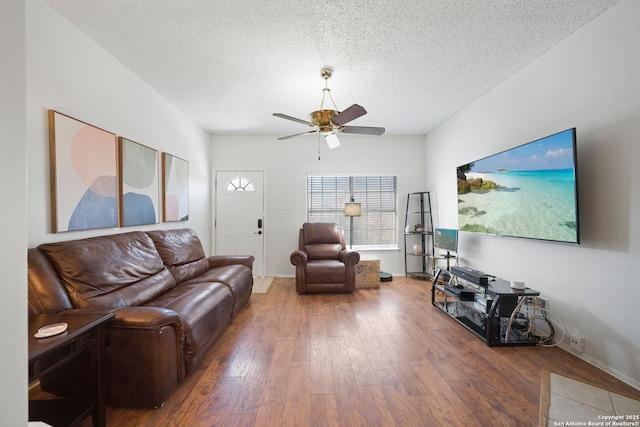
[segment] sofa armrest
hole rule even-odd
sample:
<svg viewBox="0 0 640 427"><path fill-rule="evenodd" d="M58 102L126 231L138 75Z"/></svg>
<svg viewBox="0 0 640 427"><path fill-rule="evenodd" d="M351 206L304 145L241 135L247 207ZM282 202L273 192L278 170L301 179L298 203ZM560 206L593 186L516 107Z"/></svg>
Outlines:
<svg viewBox="0 0 640 427"><path fill-rule="evenodd" d="M171 326L180 332L176 335L182 336L182 322L179 316L175 311L158 307L134 306L136 307L125 307L114 310L116 317L107 325L110 327L144 329L158 329L165 326Z"/></svg>
<svg viewBox="0 0 640 427"><path fill-rule="evenodd" d="M210 256L207 258L209 263L209 268L215 268L230 265L240 264L245 265L252 270L253 263L255 258L251 255L219 255L217 256Z"/></svg>
<svg viewBox="0 0 640 427"><path fill-rule="evenodd" d="M303 266L303 267L307 264L308 258L308 253L302 250L296 250L291 254L290 259L291 264L298 266Z"/></svg>
<svg viewBox="0 0 640 427"><path fill-rule="evenodd" d="M295 271L296 291L299 293L306 293L306 267L308 260L308 253L305 251L300 249L293 252L290 256L290 261L295 267Z"/></svg>
<svg viewBox="0 0 640 427"><path fill-rule="evenodd" d="M348 250L342 250L339 255L340 260L347 265L352 266L356 265L359 262L360 258L360 254L356 251L346 249Z"/></svg>
<svg viewBox="0 0 640 427"><path fill-rule="evenodd" d="M107 388L109 401L116 406L151 408L161 406L171 392L186 375L184 364L184 345L185 337L183 322L175 311L159 307L138 306L120 308L115 311L116 316L107 326L107 334L111 341L107 351L107 367L109 374Z"/></svg>
<svg viewBox="0 0 640 427"><path fill-rule="evenodd" d="M158 307L135 306L133 307L109 308L93 307L72 309L59 312L68 315L95 313L115 313L116 317L108 322L107 327L131 328L142 329L158 329L165 326L171 326L180 331L179 336L182 335L182 322L179 316L175 311Z"/></svg>

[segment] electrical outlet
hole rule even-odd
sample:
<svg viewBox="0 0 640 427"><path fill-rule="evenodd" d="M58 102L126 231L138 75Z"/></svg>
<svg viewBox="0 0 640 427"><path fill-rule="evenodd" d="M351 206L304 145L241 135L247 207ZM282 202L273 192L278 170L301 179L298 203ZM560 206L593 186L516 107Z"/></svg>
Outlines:
<svg viewBox="0 0 640 427"><path fill-rule="evenodd" d="M548 310L548 301L545 299L540 297L536 297L537 304L539 308L545 309Z"/></svg>
<svg viewBox="0 0 640 427"><path fill-rule="evenodd" d="M585 338L578 335L571 335L570 338L570 347L574 350L579 353L583 353L584 351L585 342Z"/></svg>
<svg viewBox="0 0 640 427"><path fill-rule="evenodd" d="M527 297L527 304L537 307L539 309L544 309L548 310L548 301L545 299L538 296L539 297L535 297L529 296L531 297Z"/></svg>

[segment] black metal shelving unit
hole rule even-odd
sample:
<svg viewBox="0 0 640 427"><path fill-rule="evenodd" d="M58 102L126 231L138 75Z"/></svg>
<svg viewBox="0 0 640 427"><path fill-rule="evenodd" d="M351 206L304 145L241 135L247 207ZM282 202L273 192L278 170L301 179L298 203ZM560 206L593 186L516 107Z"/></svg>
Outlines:
<svg viewBox="0 0 640 427"><path fill-rule="evenodd" d="M441 268L436 273L432 283L432 305L437 307L485 342L491 347L498 346L521 346L536 345L539 341L527 335L525 329L517 327L513 322L512 315L523 298L540 296L540 292L529 288L521 290L512 289L507 281L497 278L493 278L486 287L472 284L452 271ZM450 286L453 277L462 288ZM508 326L510 321L513 327Z"/></svg>
<svg viewBox="0 0 640 427"><path fill-rule="evenodd" d="M416 192L407 194L407 202L405 218L404 239L405 271L406 276L413 277L422 280L431 280L433 276L433 270L432 259L434 255L433 223L432 218L430 196L429 192ZM418 251L413 250L416 244L420 250ZM415 263L415 258L419 259Z"/></svg>

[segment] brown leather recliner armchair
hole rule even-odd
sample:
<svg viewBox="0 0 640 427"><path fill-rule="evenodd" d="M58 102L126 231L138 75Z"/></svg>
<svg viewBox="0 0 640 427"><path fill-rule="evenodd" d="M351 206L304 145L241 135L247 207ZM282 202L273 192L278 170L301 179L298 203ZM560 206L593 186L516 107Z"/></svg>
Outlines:
<svg viewBox="0 0 640 427"><path fill-rule="evenodd" d="M344 229L335 222L306 222L300 230L299 235L299 249L293 252L290 257L291 263L296 266L296 289L297 293L320 292L352 292L355 288L355 265L359 262L360 256L358 252L346 249L344 234Z"/></svg>

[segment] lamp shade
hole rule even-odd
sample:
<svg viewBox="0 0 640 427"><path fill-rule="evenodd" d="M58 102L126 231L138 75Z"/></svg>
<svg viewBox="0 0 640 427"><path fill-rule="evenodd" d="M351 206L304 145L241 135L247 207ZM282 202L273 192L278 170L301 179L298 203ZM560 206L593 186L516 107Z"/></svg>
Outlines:
<svg viewBox="0 0 640 427"><path fill-rule="evenodd" d="M324 133L325 139L329 147L329 149L333 149L338 147L340 146L340 142L337 136L334 132L329 132L331 133Z"/></svg>
<svg viewBox="0 0 640 427"><path fill-rule="evenodd" d="M353 217L354 216L361 216L361 204L359 203L345 203L345 216Z"/></svg>

